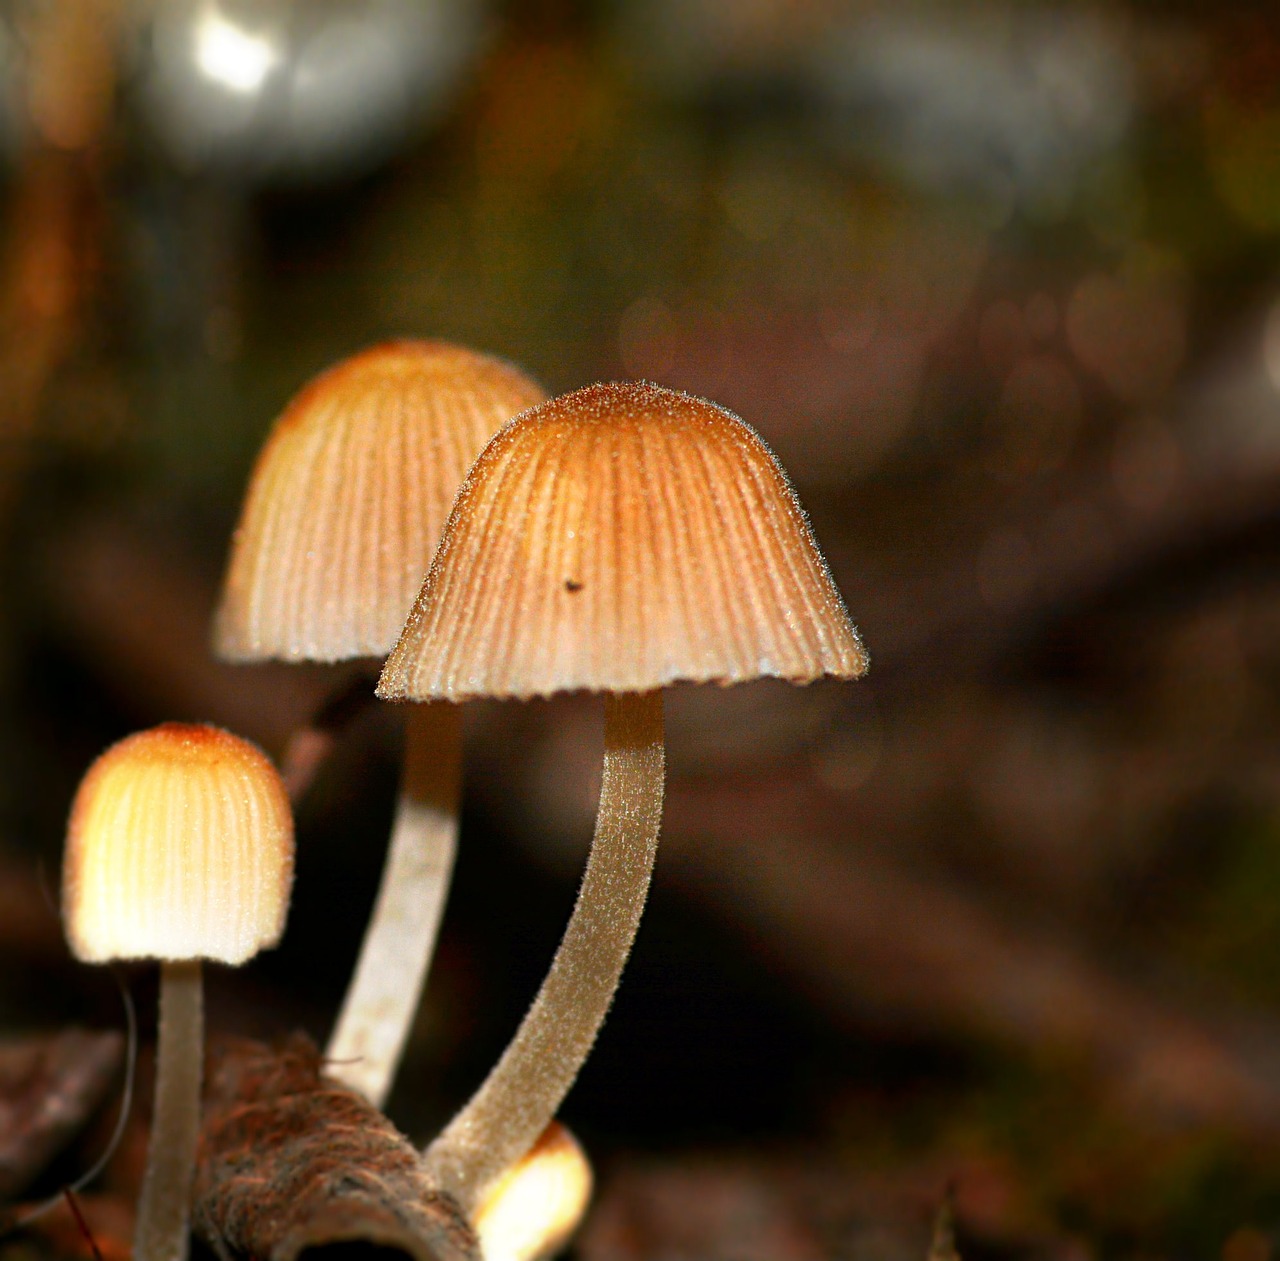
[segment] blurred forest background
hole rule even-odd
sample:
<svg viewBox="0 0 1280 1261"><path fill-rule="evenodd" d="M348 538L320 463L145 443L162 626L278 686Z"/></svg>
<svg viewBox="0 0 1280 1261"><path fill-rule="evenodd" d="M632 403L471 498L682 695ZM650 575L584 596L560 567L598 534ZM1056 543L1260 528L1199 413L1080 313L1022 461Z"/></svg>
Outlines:
<svg viewBox="0 0 1280 1261"><path fill-rule="evenodd" d="M753 1261L922 1259L949 1187L964 1258L1272 1258L1280 1248L1280 18L1268 5L971 0L9 0L0 12L0 1010L9 1037L123 1023L110 978L70 962L55 909L67 804L87 763L113 738L166 719L214 720L278 752L340 677L308 667L226 667L209 656L208 621L250 461L289 395L329 362L391 335L447 337L512 358L556 393L595 380L641 376L711 397L755 425L791 473L874 663L865 683L680 689L669 700L670 799L650 912L599 1047L562 1112L595 1159L600 1188L575 1256ZM466 805L457 882L425 1008L389 1112L411 1136L431 1135L500 1051L545 969L571 904L593 816L601 737L598 701L576 695L541 704L469 706ZM395 722L372 705L346 734L300 809L298 881L286 943L240 975L212 974L210 1026L265 1037L301 1026L322 1041L345 983L377 877L395 783ZM22 1195L74 1175L101 1145L103 1117ZM155 981L140 969L133 984L147 1038Z"/></svg>

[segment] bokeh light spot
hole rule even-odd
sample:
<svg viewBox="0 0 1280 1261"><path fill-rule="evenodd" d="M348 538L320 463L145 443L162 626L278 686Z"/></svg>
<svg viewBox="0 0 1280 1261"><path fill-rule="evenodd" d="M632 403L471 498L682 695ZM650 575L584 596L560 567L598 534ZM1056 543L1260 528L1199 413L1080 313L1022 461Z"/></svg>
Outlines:
<svg viewBox="0 0 1280 1261"><path fill-rule="evenodd" d="M196 65L209 78L236 92L248 94L258 91L278 60L279 53L270 40L253 34L232 23L214 7L210 6L201 14L194 31Z"/></svg>

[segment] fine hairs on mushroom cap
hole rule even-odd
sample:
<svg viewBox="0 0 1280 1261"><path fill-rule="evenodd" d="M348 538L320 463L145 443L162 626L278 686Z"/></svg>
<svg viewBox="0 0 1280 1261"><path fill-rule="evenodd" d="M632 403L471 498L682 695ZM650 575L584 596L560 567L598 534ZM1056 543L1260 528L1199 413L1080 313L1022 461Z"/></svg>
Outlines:
<svg viewBox="0 0 1280 1261"><path fill-rule="evenodd" d="M287 794L273 765L257 747L217 727L169 723L124 739L101 754L80 783L71 813L63 872L63 917L71 950L81 960L157 959L161 966L160 1011L152 1133L138 1210L134 1254L137 1261L184 1261L188 1245L190 1192L194 1167L203 1058L202 959L239 963L278 941L285 924L293 871L293 824Z"/></svg>
<svg viewBox="0 0 1280 1261"><path fill-rule="evenodd" d="M484 449L460 490L426 581L379 683L379 695L394 699L520 698L579 688L605 692L605 760L597 829L575 910L543 986L504 1055L479 1090L423 1156L427 1175L473 1213L495 1181L526 1152L551 1120L595 1040L621 974L642 911L656 850L662 807L664 763L661 688L680 679L727 684L770 675L804 683L825 675L851 679L865 673L867 658L784 472L760 438L736 416L707 401L643 382L590 386L531 408L511 421Z"/></svg>
<svg viewBox="0 0 1280 1261"><path fill-rule="evenodd" d="M400 340L372 347L329 368L298 393L277 421L256 463L233 544L214 634L219 653L234 660L334 661L384 656L394 644L435 549L440 530L468 466L492 434L518 412L546 396L517 368L499 359L440 340ZM458 716L451 705L420 705L407 715L403 776L382 882L355 970L326 1051L334 1075L380 1106L390 1089L430 964L454 860L461 756Z"/></svg>

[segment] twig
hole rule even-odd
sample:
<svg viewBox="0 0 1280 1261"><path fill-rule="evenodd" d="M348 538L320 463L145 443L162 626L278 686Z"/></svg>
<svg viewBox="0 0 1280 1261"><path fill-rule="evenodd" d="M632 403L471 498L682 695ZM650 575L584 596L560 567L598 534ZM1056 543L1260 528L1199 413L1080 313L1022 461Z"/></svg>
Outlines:
<svg viewBox="0 0 1280 1261"><path fill-rule="evenodd" d="M294 1261L304 1251L359 1242L402 1255L409 1261L480 1261L476 1238L453 1202L421 1181L418 1152L384 1116L358 1094L323 1076L319 1052L303 1035L294 1035L278 1049L244 1041L226 1044L211 1055L195 1187L194 1227L224 1261L247 1256L268 1261Z"/></svg>

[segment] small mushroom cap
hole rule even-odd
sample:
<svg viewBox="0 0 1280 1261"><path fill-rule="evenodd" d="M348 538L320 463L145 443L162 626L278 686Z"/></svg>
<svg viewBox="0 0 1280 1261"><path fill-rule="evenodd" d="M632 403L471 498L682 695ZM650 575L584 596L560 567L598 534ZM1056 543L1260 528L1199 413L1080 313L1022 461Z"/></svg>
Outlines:
<svg viewBox="0 0 1280 1261"><path fill-rule="evenodd" d="M293 874L293 823L286 791L272 763L256 746L218 727L172 723L130 736L109 748L91 766L78 789L71 812L63 871L63 917L67 936L75 957L90 963L114 959L213 960L237 964L279 941L285 922Z"/></svg>
<svg viewBox="0 0 1280 1261"><path fill-rule="evenodd" d="M553 1120L531 1150L496 1183L476 1210L474 1225L485 1261L539 1261L559 1254L581 1222L592 1194L593 1178L590 1162L572 1134L561 1124Z"/></svg>
<svg viewBox="0 0 1280 1261"><path fill-rule="evenodd" d="M482 452L459 492L434 561L399 642L386 663L377 692L388 699L464 699L481 696L526 697L573 689L644 691L682 680L733 683L770 675L804 683L826 674L851 678L864 673L868 661L789 482L770 450L746 423L713 403L648 383L590 386L530 408L501 430Z"/></svg>
<svg viewBox="0 0 1280 1261"><path fill-rule="evenodd" d="M378 345L336 364L302 389L280 417L257 459L234 540L214 634L216 652L225 658L244 661L269 659L330 661L385 656L395 642L426 571L454 496L469 466L489 438L516 413L546 397L540 387L504 361L446 342L405 340Z"/></svg>

